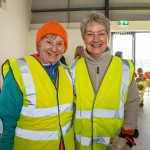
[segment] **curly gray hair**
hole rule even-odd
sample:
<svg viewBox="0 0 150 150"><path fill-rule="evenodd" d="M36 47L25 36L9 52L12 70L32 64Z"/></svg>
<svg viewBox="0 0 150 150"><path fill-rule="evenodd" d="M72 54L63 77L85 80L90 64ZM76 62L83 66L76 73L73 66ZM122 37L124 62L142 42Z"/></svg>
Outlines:
<svg viewBox="0 0 150 150"><path fill-rule="evenodd" d="M96 23L101 24L105 26L108 37L109 37L110 33L110 21L103 13L96 11L92 11L87 15L85 16L80 25L80 29L82 37L84 37L85 31L88 25L90 25L94 23Z"/></svg>

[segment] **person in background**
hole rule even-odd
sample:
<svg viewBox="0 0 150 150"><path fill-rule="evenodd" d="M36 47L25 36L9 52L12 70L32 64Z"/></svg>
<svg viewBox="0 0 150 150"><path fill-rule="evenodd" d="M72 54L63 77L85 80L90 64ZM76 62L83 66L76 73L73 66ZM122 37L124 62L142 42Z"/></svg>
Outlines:
<svg viewBox="0 0 150 150"><path fill-rule="evenodd" d="M2 67L4 80L3 84L3 88L2 92L0 96L0 117L2 121L4 130L0 139L0 150L51 150L49 149L58 150L74 150L74 135L72 126L73 108L73 90L72 83L68 68L66 68L60 63L60 59L67 50L68 46L68 37L67 33L65 29L62 25L57 22L52 20L53 21L46 22L38 31L36 37L36 43L37 53L27 57L18 59L10 59L5 62Z"/></svg>
<svg viewBox="0 0 150 150"><path fill-rule="evenodd" d="M75 51L74 58L76 60L80 59L80 58L84 57L84 47L82 46L77 46Z"/></svg>
<svg viewBox="0 0 150 150"><path fill-rule="evenodd" d="M144 95L146 87L146 78L143 73L143 69L142 68L138 68L137 71L137 75L138 75L136 79L137 84L140 98L140 106L143 106L144 102Z"/></svg>
<svg viewBox="0 0 150 150"><path fill-rule="evenodd" d="M112 55L110 49L108 48L108 44L110 33L110 23L109 19L99 12L92 11L83 19L80 25L81 34L85 45L85 57L81 58L77 61L72 63L70 70L73 79L74 87L75 101L76 109L74 121L75 142L76 150L81 150L79 149L88 150L103 150L107 149L116 150L129 150L134 144L134 138L138 136L137 123L138 119L139 103L140 100L136 83L133 77L134 71L134 66L132 60L124 60ZM113 139L111 144L110 142L110 138Z"/></svg>
<svg viewBox="0 0 150 150"><path fill-rule="evenodd" d="M123 58L123 52L121 51L116 51L115 56L117 56L121 58Z"/></svg>

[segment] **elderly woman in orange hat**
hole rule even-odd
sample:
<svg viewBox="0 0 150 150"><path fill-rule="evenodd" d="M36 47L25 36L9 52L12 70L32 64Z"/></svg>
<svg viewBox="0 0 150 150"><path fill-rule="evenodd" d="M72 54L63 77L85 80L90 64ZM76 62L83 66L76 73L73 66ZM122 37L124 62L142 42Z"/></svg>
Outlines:
<svg viewBox="0 0 150 150"><path fill-rule="evenodd" d="M68 68L64 67L59 60L66 51L68 47L68 36L66 31L62 25L55 21L51 21L46 23L41 27L37 33L36 39L36 43L37 53L27 57L18 59L12 59L8 60L4 63L2 68L4 80L3 86L3 90L0 96L0 117L2 121L3 125L3 131L2 135L0 139L0 149L7 150L13 149L14 150L64 150L74 150L74 137L72 125L73 107L73 91L71 79L69 75Z"/></svg>

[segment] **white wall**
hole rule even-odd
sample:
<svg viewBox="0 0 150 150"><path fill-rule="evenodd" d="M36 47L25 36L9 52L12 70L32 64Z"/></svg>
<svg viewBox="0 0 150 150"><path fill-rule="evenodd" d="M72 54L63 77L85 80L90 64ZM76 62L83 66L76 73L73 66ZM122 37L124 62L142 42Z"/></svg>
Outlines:
<svg viewBox="0 0 150 150"><path fill-rule="evenodd" d="M31 0L7 0L6 3L6 10L0 9L0 67L4 61L9 58L15 57L15 58L24 56L28 54L29 53L28 48L28 35L30 23L31 13ZM1 80L1 76L0 75L0 78Z"/></svg>
<svg viewBox="0 0 150 150"><path fill-rule="evenodd" d="M84 46L84 43L82 39L81 34L79 29L68 29L70 30L66 30L68 31L69 39L69 46L68 51L64 54L66 55L64 55L68 64L71 64L69 63L73 62L74 58L74 55L76 47L80 45Z"/></svg>

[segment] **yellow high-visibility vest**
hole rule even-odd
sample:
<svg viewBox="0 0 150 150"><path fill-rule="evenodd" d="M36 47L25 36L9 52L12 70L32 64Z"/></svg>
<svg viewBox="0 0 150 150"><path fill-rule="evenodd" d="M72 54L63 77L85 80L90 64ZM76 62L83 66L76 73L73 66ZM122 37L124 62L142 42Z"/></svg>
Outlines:
<svg viewBox="0 0 150 150"><path fill-rule="evenodd" d="M142 80L138 79L136 79L137 84L138 88L138 90L140 98L140 102L142 102L144 98L144 95L146 87L146 78Z"/></svg>
<svg viewBox="0 0 150 150"><path fill-rule="evenodd" d="M48 74L44 68L39 62L39 61L32 56L29 56L24 59L11 59L6 62L3 66L3 75L5 76L9 70L11 70L16 81L23 95L23 104L19 120L17 123L15 134L16 133L14 140L14 145L13 150L59 150L60 143L63 138L65 150L75 150L74 141L74 134L72 126L73 108L73 90L72 85L70 80L68 70L64 69L62 65L58 65L58 88L55 87Z"/></svg>
<svg viewBox="0 0 150 150"><path fill-rule="evenodd" d="M134 69L132 61L128 60L128 61L119 59L115 55L112 59L108 69L107 70L104 77L101 82L97 95L95 95L90 79L86 65L85 60L82 58L75 63L70 70L74 78L76 90L76 101L75 99L76 107L76 112L74 122L75 138L76 150L105 150L110 140L110 137L115 135L122 126L124 118L124 105L126 102L127 95L129 86L132 80L133 76Z"/></svg>

